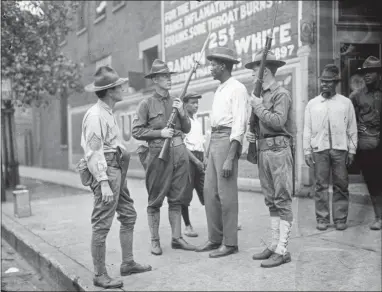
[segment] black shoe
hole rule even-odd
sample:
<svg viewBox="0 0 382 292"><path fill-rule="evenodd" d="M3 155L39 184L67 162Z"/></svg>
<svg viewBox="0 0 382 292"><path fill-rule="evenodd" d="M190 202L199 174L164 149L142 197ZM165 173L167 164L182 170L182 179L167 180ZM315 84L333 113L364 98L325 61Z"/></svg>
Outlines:
<svg viewBox="0 0 382 292"><path fill-rule="evenodd" d="M215 258L227 256L238 252L238 246L227 246L223 244L223 245L220 246L219 249L215 250L209 254L210 259L211 258Z"/></svg>
<svg viewBox="0 0 382 292"><path fill-rule="evenodd" d="M96 276L93 278L93 282L94 286L101 287L106 289L113 288L120 288L123 286L123 282L121 280L113 279L106 273L103 274L98 276Z"/></svg>
<svg viewBox="0 0 382 292"><path fill-rule="evenodd" d="M189 251L193 251L197 248L195 246L188 243L181 237L178 239L172 239L172 243L171 244L173 249L181 249Z"/></svg>
<svg viewBox="0 0 382 292"><path fill-rule="evenodd" d="M336 229L341 231L347 229L347 224L344 222L337 222L336 221L335 226Z"/></svg>
<svg viewBox="0 0 382 292"><path fill-rule="evenodd" d="M195 251L198 252L204 252L214 250L219 248L221 244L222 243L213 243L209 241L207 241L204 245L197 247Z"/></svg>
<svg viewBox="0 0 382 292"><path fill-rule="evenodd" d="M271 250L267 248L265 250L259 253L253 255L252 258L254 260L265 260L271 257L271 256L274 252Z"/></svg>
<svg viewBox="0 0 382 292"><path fill-rule="evenodd" d="M122 264L120 268L120 272L121 276L125 276L133 274L141 273L149 271L153 270L151 269L153 268L149 265L142 265L133 261L131 262L126 264Z"/></svg>
<svg viewBox="0 0 382 292"><path fill-rule="evenodd" d="M261 267L265 268L269 268L276 267L289 262L291 261L291 256L289 252L288 252L284 255L273 253L273 254L270 258L266 260L261 263Z"/></svg>
<svg viewBox="0 0 382 292"><path fill-rule="evenodd" d="M318 222L317 226L316 227L318 230L323 231L327 230L328 228L328 224L324 222Z"/></svg>

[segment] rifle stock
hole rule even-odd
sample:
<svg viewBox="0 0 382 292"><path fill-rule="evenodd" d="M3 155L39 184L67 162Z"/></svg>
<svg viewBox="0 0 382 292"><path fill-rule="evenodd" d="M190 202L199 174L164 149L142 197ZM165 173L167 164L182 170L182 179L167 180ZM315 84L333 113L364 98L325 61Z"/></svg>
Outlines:
<svg viewBox="0 0 382 292"><path fill-rule="evenodd" d="M179 97L182 101L186 93L193 74L195 73L197 68L199 64L200 59L194 62L193 66L190 70L186 80L185 84L182 89L181 93ZM163 161L167 162L169 157L169 151L170 143L172 138L166 138L158 158L162 160ZM172 112L168 121L166 127L171 128L169 127L174 128L175 124L174 123L178 113L178 110L175 108L173 108ZM209 33L201 51L200 58L203 54L205 50L209 37L211 33Z"/></svg>

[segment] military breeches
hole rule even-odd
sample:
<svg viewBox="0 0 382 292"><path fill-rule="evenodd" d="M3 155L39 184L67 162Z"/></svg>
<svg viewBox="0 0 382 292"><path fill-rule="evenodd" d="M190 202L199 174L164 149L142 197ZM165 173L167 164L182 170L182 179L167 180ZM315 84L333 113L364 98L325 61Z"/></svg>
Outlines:
<svg viewBox="0 0 382 292"><path fill-rule="evenodd" d="M116 211L118 215L117 218L120 222L121 226L125 226L129 228L133 228L136 220L137 214L134 207L134 202L130 195L126 182L126 171L123 171L118 164L115 159L110 159L106 157L106 160L108 164L107 173L109 185L114 195L114 200L107 204L103 203L102 200L101 184L94 179L90 187L94 194L94 205L91 220L94 240L98 243L104 243L113 221Z"/></svg>
<svg viewBox="0 0 382 292"><path fill-rule="evenodd" d="M292 175L293 159L290 147L278 149L277 151L269 150L259 152L259 160L258 164L259 172L259 177L262 190L265 197L265 205L269 208L271 216L278 216L280 219L291 222L293 221L292 204L292 196L293 186Z"/></svg>
<svg viewBox="0 0 382 292"><path fill-rule="evenodd" d="M158 157L162 148L156 147L150 147L146 173L146 187L148 194L148 207L153 208L161 208L164 199L167 195L168 205L181 205L189 182L189 159L185 144L180 145L169 148L169 158L167 162L162 161Z"/></svg>

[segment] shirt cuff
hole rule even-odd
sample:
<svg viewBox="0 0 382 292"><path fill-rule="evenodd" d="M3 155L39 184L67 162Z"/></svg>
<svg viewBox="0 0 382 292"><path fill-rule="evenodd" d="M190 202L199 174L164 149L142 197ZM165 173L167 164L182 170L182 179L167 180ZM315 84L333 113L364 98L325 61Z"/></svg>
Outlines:
<svg viewBox="0 0 382 292"><path fill-rule="evenodd" d="M97 174L96 177L97 182L102 182L100 181L108 180L108 176L107 176L106 172L101 172Z"/></svg>
<svg viewBox="0 0 382 292"><path fill-rule="evenodd" d="M242 144L244 135L238 136L232 136L231 134L230 138L230 142L232 142L234 140L238 141L242 146Z"/></svg>
<svg viewBox="0 0 382 292"><path fill-rule="evenodd" d="M349 148L348 152L351 154L356 154L356 149L352 148Z"/></svg>

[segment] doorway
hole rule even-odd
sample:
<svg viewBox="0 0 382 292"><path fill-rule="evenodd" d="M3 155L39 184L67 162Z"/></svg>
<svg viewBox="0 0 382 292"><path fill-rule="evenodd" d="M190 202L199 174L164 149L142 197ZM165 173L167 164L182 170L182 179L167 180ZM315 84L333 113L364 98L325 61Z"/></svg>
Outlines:
<svg viewBox="0 0 382 292"><path fill-rule="evenodd" d="M352 91L362 88L364 85L363 77L356 73L357 69L362 67L363 62L370 56L372 55L380 59L381 59L382 55L382 44L372 44L350 43L340 43L341 50L340 54L341 56L340 62L342 78L341 85L341 94L348 97ZM354 163L349 169L349 175L351 175L351 182L357 182L362 181L360 170L358 164Z"/></svg>

